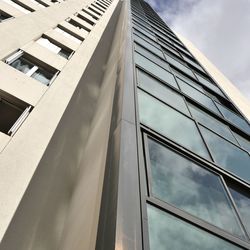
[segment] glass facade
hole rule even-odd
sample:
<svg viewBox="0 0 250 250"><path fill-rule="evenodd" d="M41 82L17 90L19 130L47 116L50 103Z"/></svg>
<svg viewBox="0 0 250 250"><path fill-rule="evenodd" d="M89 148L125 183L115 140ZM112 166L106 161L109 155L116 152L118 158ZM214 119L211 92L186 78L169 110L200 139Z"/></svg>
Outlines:
<svg viewBox="0 0 250 250"><path fill-rule="evenodd" d="M142 213L143 228L142 232L145 249L156 250L164 250L197 249L202 250L225 249L250 249L250 151L250 127L248 121L237 109L220 87L192 55L179 39L146 2L139 0L131 0L132 35L133 43L134 75L136 90L136 113L140 132L138 136L139 144L138 150L142 160L139 165L140 173L140 186Z"/></svg>

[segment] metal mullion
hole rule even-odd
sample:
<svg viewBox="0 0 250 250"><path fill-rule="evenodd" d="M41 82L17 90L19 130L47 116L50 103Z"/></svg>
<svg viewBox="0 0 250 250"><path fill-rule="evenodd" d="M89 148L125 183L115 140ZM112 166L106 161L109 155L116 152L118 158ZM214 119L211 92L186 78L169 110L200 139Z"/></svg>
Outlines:
<svg viewBox="0 0 250 250"><path fill-rule="evenodd" d="M152 180L151 163L149 153L148 141L149 139L147 134L142 132L143 134L143 142L144 156L145 157L144 164L144 168L147 184L147 189L148 195L149 197L153 196L152 191Z"/></svg>
<svg viewBox="0 0 250 250"><path fill-rule="evenodd" d="M222 182L229 199L235 211L236 215L238 219L242 229L245 234L245 237L246 235L248 241L250 240L250 236L247 230L246 229L242 219L239 211L238 210L237 205L236 205L229 189L228 188L228 187L222 175L220 175L220 178Z"/></svg>
<svg viewBox="0 0 250 250"><path fill-rule="evenodd" d="M199 228L204 231L225 240L230 242L234 245L237 245L244 248L249 250L250 249L250 245L249 243L234 235L218 227L203 220L184 211L167 203L164 202L153 197L149 198L147 198L147 204L148 204L168 213L175 217L179 218L180 220Z"/></svg>

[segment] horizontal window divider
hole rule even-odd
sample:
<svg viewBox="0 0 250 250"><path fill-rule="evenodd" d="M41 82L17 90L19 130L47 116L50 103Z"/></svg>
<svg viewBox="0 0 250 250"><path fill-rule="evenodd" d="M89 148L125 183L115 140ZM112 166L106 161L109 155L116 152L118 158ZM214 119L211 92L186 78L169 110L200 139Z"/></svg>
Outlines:
<svg viewBox="0 0 250 250"><path fill-rule="evenodd" d="M156 131L152 128L147 126L142 123L140 123L140 127L142 131L142 133L146 133L148 137L150 137L164 145L168 146L176 151L180 154L205 167L211 171L223 176L224 177L233 181L235 181L239 183L249 190L250 192L250 183L248 183L232 173L227 171L216 163L208 160L190 150L176 142L163 135Z"/></svg>
<svg viewBox="0 0 250 250"><path fill-rule="evenodd" d="M230 242L231 243L238 246L242 247L246 249L250 249L250 245L248 242L241 239L221 229L190 214L174 206L167 203L161 201L153 197L147 197L146 202L147 203L152 205L156 207L161 210L171 214L178 218L187 222L211 234Z"/></svg>

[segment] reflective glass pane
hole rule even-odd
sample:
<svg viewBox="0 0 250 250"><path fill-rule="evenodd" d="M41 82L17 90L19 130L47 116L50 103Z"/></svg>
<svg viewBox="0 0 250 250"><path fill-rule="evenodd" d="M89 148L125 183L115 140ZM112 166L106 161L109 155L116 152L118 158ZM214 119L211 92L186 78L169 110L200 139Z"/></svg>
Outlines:
<svg viewBox="0 0 250 250"><path fill-rule="evenodd" d="M176 142L182 145L196 153L206 158L210 158L209 157L208 153L199 133L195 124L192 120L177 111L148 95L144 92L138 90L139 105L139 109L140 121L151 128L167 137Z"/></svg>
<svg viewBox="0 0 250 250"><path fill-rule="evenodd" d="M192 65L196 68L204 72L205 72L202 67L192 60L184 55L183 56L186 62L190 63Z"/></svg>
<svg viewBox="0 0 250 250"><path fill-rule="evenodd" d="M250 127L246 121L242 118L236 114L225 107L218 103L216 103L219 109L227 120L228 120L247 133L250 134Z"/></svg>
<svg viewBox="0 0 250 250"><path fill-rule="evenodd" d="M236 133L233 134L236 136L236 137L242 148L243 148L249 152L250 152L250 141L249 141L245 138Z"/></svg>
<svg viewBox="0 0 250 250"><path fill-rule="evenodd" d="M178 71L175 70L173 71L176 77L177 77L177 82L180 79L184 81L193 87L202 92L205 93L205 91L200 85L193 81L189 78L185 76L178 72Z"/></svg>
<svg viewBox="0 0 250 250"><path fill-rule="evenodd" d="M242 249L220 238L215 236L173 216L158 209L152 206L148 205L147 209L148 215L148 219L150 250L238 250Z"/></svg>
<svg viewBox="0 0 250 250"><path fill-rule="evenodd" d="M51 73L39 68L40 69L36 70L37 71L33 73L31 77L37 80L46 85L47 85L51 82L50 81L54 75L54 74Z"/></svg>
<svg viewBox="0 0 250 250"><path fill-rule="evenodd" d="M158 98L172 106L188 115L189 115L189 112L186 105L184 100L183 97L154 78L142 71L138 69L137 71L138 81L138 85L145 90Z"/></svg>
<svg viewBox="0 0 250 250"><path fill-rule="evenodd" d="M196 107L191 104L188 104L190 109L191 113L195 119L199 122L217 133L226 138L234 143L238 144L235 138L229 128L229 127L224 124L216 119L205 112Z"/></svg>
<svg viewBox="0 0 250 250"><path fill-rule="evenodd" d="M235 146L229 142L218 136L212 132L205 128L201 126L201 131L205 140L216 163L218 163L220 166L236 175L249 182L250 182L250 158L247 152L246 152Z"/></svg>
<svg viewBox="0 0 250 250"><path fill-rule="evenodd" d="M210 89L219 94L225 97L225 96L220 89L208 80L204 78L198 74L195 74L200 82Z"/></svg>
<svg viewBox="0 0 250 250"><path fill-rule="evenodd" d="M35 66L34 64L30 62L26 59L22 57L19 57L19 58L15 60L15 61L10 64L11 66L24 73L26 73L30 70Z"/></svg>
<svg viewBox="0 0 250 250"><path fill-rule="evenodd" d="M233 198L238 209L244 224L249 234L250 234L250 194L246 192L241 191L238 189L231 187L229 187L229 189Z"/></svg>
<svg viewBox="0 0 250 250"><path fill-rule="evenodd" d="M177 89L178 87L172 74L167 71L156 64L152 62L146 58L137 53L135 53L135 63L143 68L157 77L161 80L165 82L171 83L171 85L176 87Z"/></svg>
<svg viewBox="0 0 250 250"><path fill-rule="evenodd" d="M219 111L213 101L208 97L194 88L187 84L183 81L179 79L177 79L179 85L182 92L186 94L196 101L200 103L212 111L221 116L220 112Z"/></svg>
<svg viewBox="0 0 250 250"><path fill-rule="evenodd" d="M148 40L147 41L138 36L139 35L134 34L134 38L136 42L137 42L143 46L157 55L163 58L163 54L161 50L158 47L157 43L154 42L147 38L144 38Z"/></svg>
<svg viewBox="0 0 250 250"><path fill-rule="evenodd" d="M143 47L138 44L135 44L135 50L141 54L142 55L151 60L155 63L156 63L162 67L167 70L170 70L168 63L163 60L159 57Z"/></svg>
<svg viewBox="0 0 250 250"><path fill-rule="evenodd" d="M194 77L194 76L191 70L186 66L173 58L166 54L165 55L165 56L168 62L182 71L187 74L193 77Z"/></svg>
<svg viewBox="0 0 250 250"><path fill-rule="evenodd" d="M241 228L235 212L219 177L211 172L203 168L191 161L183 157L171 150L154 141L149 139L148 144L151 172L151 176L152 192L154 196L162 200L186 211L204 220L225 230L242 238L245 238L244 234Z"/></svg>

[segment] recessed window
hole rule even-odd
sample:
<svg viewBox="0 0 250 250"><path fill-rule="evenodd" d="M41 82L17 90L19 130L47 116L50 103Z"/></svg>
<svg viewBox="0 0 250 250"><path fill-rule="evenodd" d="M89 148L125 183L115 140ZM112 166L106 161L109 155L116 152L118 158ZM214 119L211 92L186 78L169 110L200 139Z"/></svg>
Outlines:
<svg viewBox="0 0 250 250"><path fill-rule="evenodd" d="M80 13L76 13L78 14L76 16L81 19L85 21L89 24L93 26L94 24L95 26L95 22L91 20L85 16ZM90 18L92 18L91 15Z"/></svg>
<svg viewBox="0 0 250 250"><path fill-rule="evenodd" d="M26 6L21 6L19 2L17 4L15 1L9 0L2 0L5 2L9 4L20 11L26 14L30 13L31 11L35 11L34 10L26 8L28 7Z"/></svg>
<svg viewBox="0 0 250 250"><path fill-rule="evenodd" d="M48 7L49 6L45 4L41 1L42 2L35 0L30 0L30 1L39 6L42 8Z"/></svg>
<svg viewBox="0 0 250 250"><path fill-rule="evenodd" d="M173 205L216 226L225 230L244 239L246 239L232 204L230 201L225 189L219 176L211 172L188 159L182 156L170 149L162 145L151 139L148 139L148 146L150 166L151 178L150 177L152 195L157 198Z"/></svg>
<svg viewBox="0 0 250 250"><path fill-rule="evenodd" d="M0 93L0 117L1 115L0 124L0 131L3 133L10 135L14 135L14 134L29 114L31 111L32 107L29 105L18 99L13 96L8 95L7 98L5 94Z"/></svg>
<svg viewBox="0 0 250 250"><path fill-rule="evenodd" d="M245 190L238 185L233 185L229 184L229 189L239 212L241 216L243 223L245 226L248 232L249 234L250 232L250 197L249 190Z"/></svg>
<svg viewBox="0 0 250 250"><path fill-rule="evenodd" d="M42 37L36 41L39 44L48 49L54 53L60 55L68 60L70 56L71 56L73 51L69 49L62 48L60 45L56 44L55 43L55 42L50 39L46 37Z"/></svg>
<svg viewBox="0 0 250 250"><path fill-rule="evenodd" d="M67 22L71 24L77 28L81 30L86 30L84 31L90 32L91 30L85 26L72 19L70 19L70 18L66 20Z"/></svg>
<svg viewBox="0 0 250 250"><path fill-rule="evenodd" d="M7 20L8 19L12 18L12 16L6 13L1 10L0 11L0 23Z"/></svg>
<svg viewBox="0 0 250 250"><path fill-rule="evenodd" d="M147 206L148 222L148 226L149 240L150 250L199 250L217 250L221 249L226 250L242 250L242 249L224 240L194 226L172 215L150 205Z"/></svg>
<svg viewBox="0 0 250 250"><path fill-rule="evenodd" d="M159 101L142 91L138 91L139 113L140 121L145 125L173 141L174 141L192 151L201 156L205 158L210 159L208 152L195 124L191 119L165 104Z"/></svg>
<svg viewBox="0 0 250 250"><path fill-rule="evenodd" d="M217 106L225 118L232 123L244 131L248 134L250 134L250 128L249 124L245 121L245 119L236 114L222 105L218 103L216 103Z"/></svg>
<svg viewBox="0 0 250 250"><path fill-rule="evenodd" d="M13 67L14 68L35 79L46 85L50 85L57 75L58 71L47 65L40 65L43 63L40 63L33 57L26 54L22 51L18 51L18 52L6 59L6 63Z"/></svg>
<svg viewBox="0 0 250 250"><path fill-rule="evenodd" d="M58 32L59 33L60 33L66 37L79 44L82 43L82 40L81 40L73 35L68 33L68 32L58 27L57 26L54 30Z"/></svg>
<svg viewBox="0 0 250 250"><path fill-rule="evenodd" d="M96 20L100 19L92 13L86 9L82 9L82 11L86 13Z"/></svg>

